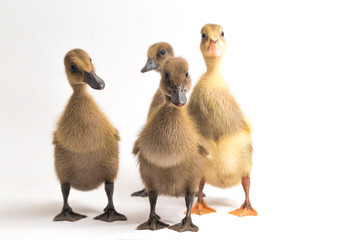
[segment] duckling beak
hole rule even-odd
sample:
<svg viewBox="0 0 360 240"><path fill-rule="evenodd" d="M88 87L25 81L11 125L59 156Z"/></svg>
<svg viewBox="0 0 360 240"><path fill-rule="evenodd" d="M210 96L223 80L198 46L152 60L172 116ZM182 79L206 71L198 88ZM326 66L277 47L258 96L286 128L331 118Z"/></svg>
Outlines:
<svg viewBox="0 0 360 240"><path fill-rule="evenodd" d="M179 85L181 86L173 86L170 92L171 98L171 102L178 107L181 107L185 105L187 101L186 95L186 91L184 90L183 85Z"/></svg>
<svg viewBox="0 0 360 240"><path fill-rule="evenodd" d="M156 63L154 58L150 58L145 65L141 70L142 73L144 73L151 70L156 69L160 66Z"/></svg>
<svg viewBox="0 0 360 240"><path fill-rule="evenodd" d="M84 78L84 82L88 84L88 85L94 89L100 90L104 89L105 85L105 83L101 78L97 76L93 70L90 71L92 72L84 72L85 76Z"/></svg>
<svg viewBox="0 0 360 240"><path fill-rule="evenodd" d="M208 51L211 57L212 56L220 56L221 52L222 49L220 44L218 44L219 42L219 40L214 41L214 40L211 39L210 42L208 49Z"/></svg>

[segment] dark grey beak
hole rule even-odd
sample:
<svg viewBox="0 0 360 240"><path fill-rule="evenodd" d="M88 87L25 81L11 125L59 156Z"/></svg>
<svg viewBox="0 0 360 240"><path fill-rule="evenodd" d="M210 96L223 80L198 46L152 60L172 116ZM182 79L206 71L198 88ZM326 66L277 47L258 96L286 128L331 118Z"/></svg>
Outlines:
<svg viewBox="0 0 360 240"><path fill-rule="evenodd" d="M186 92L183 87L183 85L179 85L181 86L173 86L170 93L171 95L171 102L176 105L176 106L181 107L186 104L187 100L186 96Z"/></svg>
<svg viewBox="0 0 360 240"><path fill-rule="evenodd" d="M85 76L84 78L84 82L88 84L88 85L94 89L100 90L104 89L105 85L105 83L101 78L97 76L93 70L90 71L92 72L84 72Z"/></svg>
<svg viewBox="0 0 360 240"><path fill-rule="evenodd" d="M142 73L144 73L151 70L156 69L160 66L156 63L154 58L150 58L145 65L141 70Z"/></svg>

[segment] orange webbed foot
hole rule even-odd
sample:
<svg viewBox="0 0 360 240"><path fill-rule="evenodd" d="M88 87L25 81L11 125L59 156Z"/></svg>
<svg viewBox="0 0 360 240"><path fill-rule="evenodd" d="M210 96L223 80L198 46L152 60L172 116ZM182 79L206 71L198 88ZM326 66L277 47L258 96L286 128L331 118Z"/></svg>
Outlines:
<svg viewBox="0 0 360 240"><path fill-rule="evenodd" d="M240 208L230 212L228 213L231 214L235 216L241 217L248 216L256 216L258 215L257 211L252 208L250 204L250 206L245 204L244 202Z"/></svg>
<svg viewBox="0 0 360 240"><path fill-rule="evenodd" d="M202 215L212 213L217 211L210 207L209 207L205 201L201 201L203 202L196 202L196 204L192 207L191 211L191 215L192 214Z"/></svg>

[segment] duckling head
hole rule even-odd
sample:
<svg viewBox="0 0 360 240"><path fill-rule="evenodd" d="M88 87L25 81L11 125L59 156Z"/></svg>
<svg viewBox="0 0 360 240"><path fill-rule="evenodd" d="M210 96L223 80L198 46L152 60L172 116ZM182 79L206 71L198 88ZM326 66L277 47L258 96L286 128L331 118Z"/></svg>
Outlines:
<svg viewBox="0 0 360 240"><path fill-rule="evenodd" d="M149 47L147 55L148 59L145 65L141 70L142 73L152 70L156 71L161 72L162 65L166 62L166 60L170 58L170 57L174 57L174 53L172 47L169 43L163 42L159 42L154 44Z"/></svg>
<svg viewBox="0 0 360 240"><path fill-rule="evenodd" d="M191 80L190 76L188 72L188 64L185 59L180 57L171 58L166 61L163 66L162 73L162 77L160 83L160 89L175 106L180 108L186 104L187 100L186 96L186 92L190 90L191 86Z"/></svg>
<svg viewBox="0 0 360 240"><path fill-rule="evenodd" d="M225 51L226 47L226 42L224 36L224 32L221 26L220 25L212 24L207 24L201 28L201 39L200 48L204 58L212 58L221 57Z"/></svg>
<svg viewBox="0 0 360 240"><path fill-rule="evenodd" d="M105 86L105 82L101 78L97 76L95 72L95 68L90 57L89 57L88 53L81 49L73 49L66 54L64 61L67 77L69 81L72 86L78 85L82 85L87 84L94 89L102 90Z"/></svg>

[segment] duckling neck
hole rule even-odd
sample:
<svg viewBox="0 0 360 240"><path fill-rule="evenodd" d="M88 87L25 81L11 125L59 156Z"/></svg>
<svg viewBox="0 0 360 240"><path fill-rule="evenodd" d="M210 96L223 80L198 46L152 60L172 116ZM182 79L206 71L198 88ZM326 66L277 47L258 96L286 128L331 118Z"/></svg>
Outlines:
<svg viewBox="0 0 360 240"><path fill-rule="evenodd" d="M221 65L222 57L211 58L209 57L210 58L205 58L205 62L207 67L207 73L209 73L220 72L221 70Z"/></svg>
<svg viewBox="0 0 360 240"><path fill-rule="evenodd" d="M85 84L81 84L73 85L73 84L71 85L73 89L74 95L86 95L88 94L87 85Z"/></svg>

